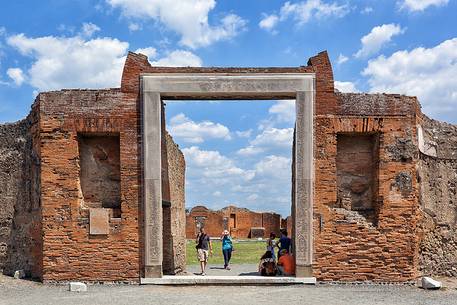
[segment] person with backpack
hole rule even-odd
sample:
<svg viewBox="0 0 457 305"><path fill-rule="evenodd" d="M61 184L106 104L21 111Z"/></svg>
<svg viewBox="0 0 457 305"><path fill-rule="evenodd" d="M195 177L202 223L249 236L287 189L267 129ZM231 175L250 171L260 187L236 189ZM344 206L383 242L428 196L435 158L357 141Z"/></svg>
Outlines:
<svg viewBox="0 0 457 305"><path fill-rule="evenodd" d="M261 258L259 263L258 270L261 276L275 276L277 273L277 268L275 260L273 257L273 253L270 251L266 251Z"/></svg>
<svg viewBox="0 0 457 305"><path fill-rule="evenodd" d="M228 231L229 230L224 230L221 237L222 245L222 251L224 259L224 269L229 270L230 270L230 266L229 265L232 253L234 251L232 239Z"/></svg>
<svg viewBox="0 0 457 305"><path fill-rule="evenodd" d="M201 271L201 275L204 276L206 275L205 271L208 261L209 254L210 255L212 255L212 244L210 238L206 233L204 227L200 227L200 233L197 235L196 240L197 258L200 263Z"/></svg>

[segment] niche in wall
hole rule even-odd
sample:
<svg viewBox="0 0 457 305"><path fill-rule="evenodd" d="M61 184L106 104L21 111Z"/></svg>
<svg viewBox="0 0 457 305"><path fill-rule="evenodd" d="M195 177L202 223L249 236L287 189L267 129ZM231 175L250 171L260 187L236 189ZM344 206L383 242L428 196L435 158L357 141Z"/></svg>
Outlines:
<svg viewBox="0 0 457 305"><path fill-rule="evenodd" d="M378 187L379 142L379 135L367 133L341 133L337 135L337 155L336 159L337 177L337 197L338 206L349 210L356 211L363 215L371 221L375 221L374 217L376 210Z"/></svg>
<svg viewBox="0 0 457 305"><path fill-rule="evenodd" d="M120 139L118 134L78 134L79 153L80 161L80 182L85 204L91 208L105 208L110 209L110 216L116 218L120 218L121 214L121 188L120 183L121 179L120 172Z"/></svg>

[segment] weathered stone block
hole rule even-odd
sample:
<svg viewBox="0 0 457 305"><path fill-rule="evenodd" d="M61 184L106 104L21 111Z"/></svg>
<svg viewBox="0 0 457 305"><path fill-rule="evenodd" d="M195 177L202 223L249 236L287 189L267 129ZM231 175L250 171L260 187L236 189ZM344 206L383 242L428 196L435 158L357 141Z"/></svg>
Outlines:
<svg viewBox="0 0 457 305"><path fill-rule="evenodd" d="M69 291L74 292L86 292L87 290L87 285L85 283L79 282L70 282L69 285Z"/></svg>
<svg viewBox="0 0 457 305"><path fill-rule="evenodd" d="M14 272L14 278L17 279L21 279L25 278L25 271L23 270L18 270Z"/></svg>
<svg viewBox="0 0 457 305"><path fill-rule="evenodd" d="M90 218L90 234L93 235L108 235L109 233L109 211L108 209L100 208L91 208L89 212Z"/></svg>
<svg viewBox="0 0 457 305"><path fill-rule="evenodd" d="M429 277L422 277L421 281L422 287L422 288L427 289L439 289L442 287L442 283L439 281L437 281Z"/></svg>

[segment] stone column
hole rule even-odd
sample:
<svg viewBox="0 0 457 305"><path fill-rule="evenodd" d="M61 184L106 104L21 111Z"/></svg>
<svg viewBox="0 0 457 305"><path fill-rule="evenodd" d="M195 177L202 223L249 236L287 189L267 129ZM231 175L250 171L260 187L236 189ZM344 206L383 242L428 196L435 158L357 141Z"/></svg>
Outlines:
<svg viewBox="0 0 457 305"><path fill-rule="evenodd" d="M312 277L313 243L313 190L314 172L313 141L314 95L313 91L298 91L296 98L296 125L295 168L295 178L294 211L292 214L294 218L294 231L295 233L294 244L296 264L296 277Z"/></svg>
<svg viewBox="0 0 457 305"><path fill-rule="evenodd" d="M144 278L156 278L162 276L162 221L162 201L161 178L161 97L159 92L143 92L143 111L142 116L143 130L143 164L144 174L143 178L144 230Z"/></svg>

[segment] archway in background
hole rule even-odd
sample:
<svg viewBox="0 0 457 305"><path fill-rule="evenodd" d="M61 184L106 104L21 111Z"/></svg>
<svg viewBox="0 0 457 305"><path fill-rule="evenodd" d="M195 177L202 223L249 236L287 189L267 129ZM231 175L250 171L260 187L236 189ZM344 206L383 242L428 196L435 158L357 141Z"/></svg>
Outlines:
<svg viewBox="0 0 457 305"><path fill-rule="evenodd" d="M296 261L296 277L307 277L312 276L313 235L313 183L314 179L313 150L313 124L315 89L315 73L309 73L159 73L155 74L141 74L142 112L142 144L144 239L144 278L155 278L162 277L162 263L163 259L162 240L161 147L162 124L161 103L162 99L197 100L227 100L296 99L296 120L294 138L293 164L292 207L294 254Z"/></svg>

